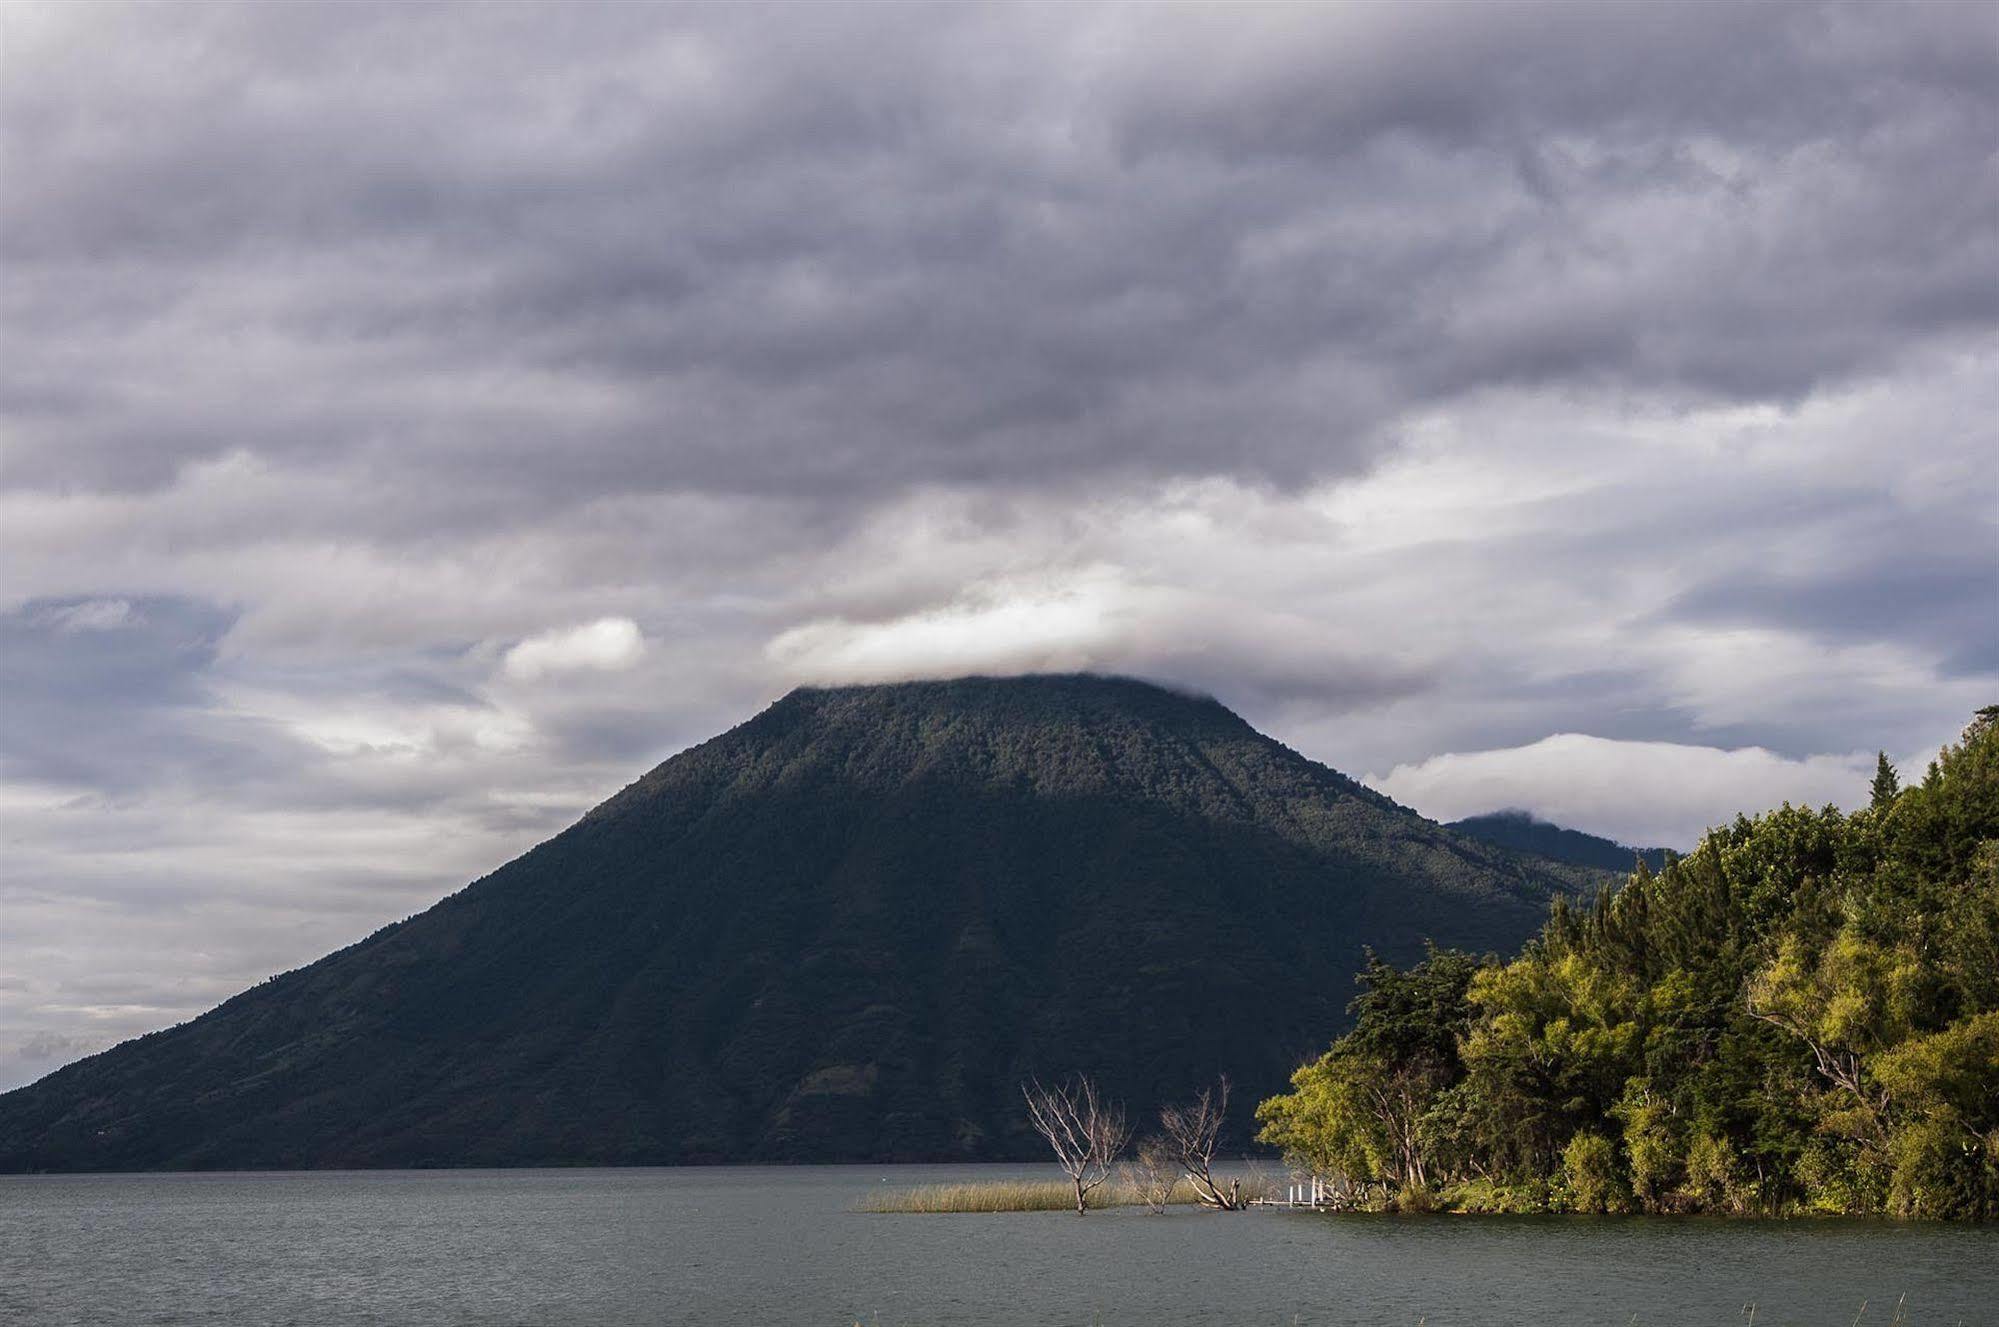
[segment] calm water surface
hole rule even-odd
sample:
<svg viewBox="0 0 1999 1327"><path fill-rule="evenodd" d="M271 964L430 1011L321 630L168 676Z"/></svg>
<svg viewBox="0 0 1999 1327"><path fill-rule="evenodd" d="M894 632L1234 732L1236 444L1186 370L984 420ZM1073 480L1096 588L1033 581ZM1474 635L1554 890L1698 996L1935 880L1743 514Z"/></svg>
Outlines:
<svg viewBox="0 0 1999 1327"><path fill-rule="evenodd" d="M730 1168L617 1171L398 1172L0 1178L0 1322L27 1324L837 1324L1417 1324L1743 1324L1754 1300L1757 1325L1828 1324L1889 1324L1901 1298L1907 1324L1999 1324L1999 1230L1867 1223L1341 1217L1281 1212L1144 1214L860 1215L849 1208L874 1185L1051 1173L1025 1167Z"/></svg>

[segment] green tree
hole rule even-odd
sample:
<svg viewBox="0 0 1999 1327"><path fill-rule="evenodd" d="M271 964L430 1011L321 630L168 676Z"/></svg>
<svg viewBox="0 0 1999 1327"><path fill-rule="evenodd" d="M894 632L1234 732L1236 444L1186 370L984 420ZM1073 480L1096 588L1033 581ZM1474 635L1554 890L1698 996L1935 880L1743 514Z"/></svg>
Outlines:
<svg viewBox="0 0 1999 1327"><path fill-rule="evenodd" d="M1293 1075L1293 1092L1264 1102L1259 1109L1263 1139L1316 1173L1398 1189L1426 1189L1432 1181L1433 1137L1425 1124L1436 1097L1461 1076L1457 1037L1471 1016L1468 994L1480 963L1465 953L1432 949L1423 961L1404 971L1370 953L1357 980L1364 989L1349 1005L1355 1026L1318 1061Z"/></svg>
<svg viewBox="0 0 1999 1327"><path fill-rule="evenodd" d="M1265 1100L1258 1106L1259 1141L1280 1148L1290 1164L1316 1175L1362 1187L1393 1184L1394 1145L1371 1106L1361 1080L1370 1068L1334 1050L1293 1073L1291 1092Z"/></svg>
<svg viewBox="0 0 1999 1327"><path fill-rule="evenodd" d="M1901 1216L1989 1216L1999 1212L1999 1012L1986 1012L1963 1019L1937 1032L1907 1040L1881 1056L1875 1070L1884 1090L1897 1106L1902 1124L1891 1141L1890 1207Z"/></svg>
<svg viewBox="0 0 1999 1327"><path fill-rule="evenodd" d="M1899 779L1895 768L1882 750L1877 757L1877 769L1871 784L1871 806L1880 811L1892 805L1899 791Z"/></svg>
<svg viewBox="0 0 1999 1327"><path fill-rule="evenodd" d="M1872 1071L1872 1058L1909 1035L1925 978L1920 963L1905 947L1887 947L1848 927L1820 952L1807 940L1787 935L1774 959L1756 978L1747 994L1751 1013L1803 1040L1813 1056L1816 1069L1828 1081L1848 1093L1877 1133L1888 1128L1891 1099Z"/></svg>

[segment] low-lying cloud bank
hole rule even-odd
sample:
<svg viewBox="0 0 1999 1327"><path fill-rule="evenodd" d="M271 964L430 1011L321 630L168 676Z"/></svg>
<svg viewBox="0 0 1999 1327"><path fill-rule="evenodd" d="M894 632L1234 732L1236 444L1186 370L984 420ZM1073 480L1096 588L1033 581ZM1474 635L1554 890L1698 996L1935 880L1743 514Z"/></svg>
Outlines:
<svg viewBox="0 0 1999 1327"><path fill-rule="evenodd" d="M1620 741L1563 732L1519 748L1440 755L1365 778L1370 785L1435 819L1449 821L1504 808L1520 808L1561 826L1584 829L1638 847L1692 848L1705 829L1731 822L1737 814L1771 808L1779 804L1851 808L1866 803L1877 754L1815 755L1796 760L1754 747L1729 750L1658 742Z"/></svg>

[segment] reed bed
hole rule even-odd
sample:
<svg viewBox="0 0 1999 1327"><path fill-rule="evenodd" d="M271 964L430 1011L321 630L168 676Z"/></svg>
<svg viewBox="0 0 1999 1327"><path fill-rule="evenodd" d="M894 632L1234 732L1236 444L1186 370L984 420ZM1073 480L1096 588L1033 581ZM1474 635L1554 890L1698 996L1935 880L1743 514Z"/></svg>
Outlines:
<svg viewBox="0 0 1999 1327"><path fill-rule="evenodd" d="M1065 1180L1002 1180L880 1188L862 1197L854 1210L870 1213L909 1213L1074 1211L1074 1188ZM1088 1200L1091 1209L1145 1205L1135 1185L1116 1179L1091 1191ZM1175 1183L1167 1200L1169 1205L1193 1205L1198 1201L1192 1187L1183 1180ZM1263 1197L1268 1185L1259 1175L1243 1178L1243 1197Z"/></svg>
<svg viewBox="0 0 1999 1327"><path fill-rule="evenodd" d="M883 1213L1001 1212L1068 1211L1075 1209L1074 1188L1066 1181L1019 1180L938 1184L879 1189L866 1195L857 1206L859 1211ZM1140 1200L1135 1191L1120 1183L1108 1183L1090 1192L1089 1203L1092 1208L1138 1205ZM1169 1201L1185 1203L1194 1201L1191 1190L1180 1183Z"/></svg>

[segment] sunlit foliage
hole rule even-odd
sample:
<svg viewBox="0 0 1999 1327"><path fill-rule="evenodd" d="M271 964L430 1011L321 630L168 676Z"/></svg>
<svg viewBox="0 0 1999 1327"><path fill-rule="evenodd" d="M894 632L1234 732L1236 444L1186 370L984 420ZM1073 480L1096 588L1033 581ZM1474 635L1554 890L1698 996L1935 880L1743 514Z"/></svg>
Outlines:
<svg viewBox="0 0 1999 1327"><path fill-rule="evenodd" d="M1868 807L1854 813L1788 807L1712 831L1694 852L1575 908L1559 900L1541 934L1510 962L1439 951L1406 972L1376 961L1362 973L1353 1029L1260 1109L1264 1138L1366 1205L1494 1211L1842 1212L1971 1219L1999 1217L1999 709L1988 709L1908 788L1882 760Z"/></svg>

